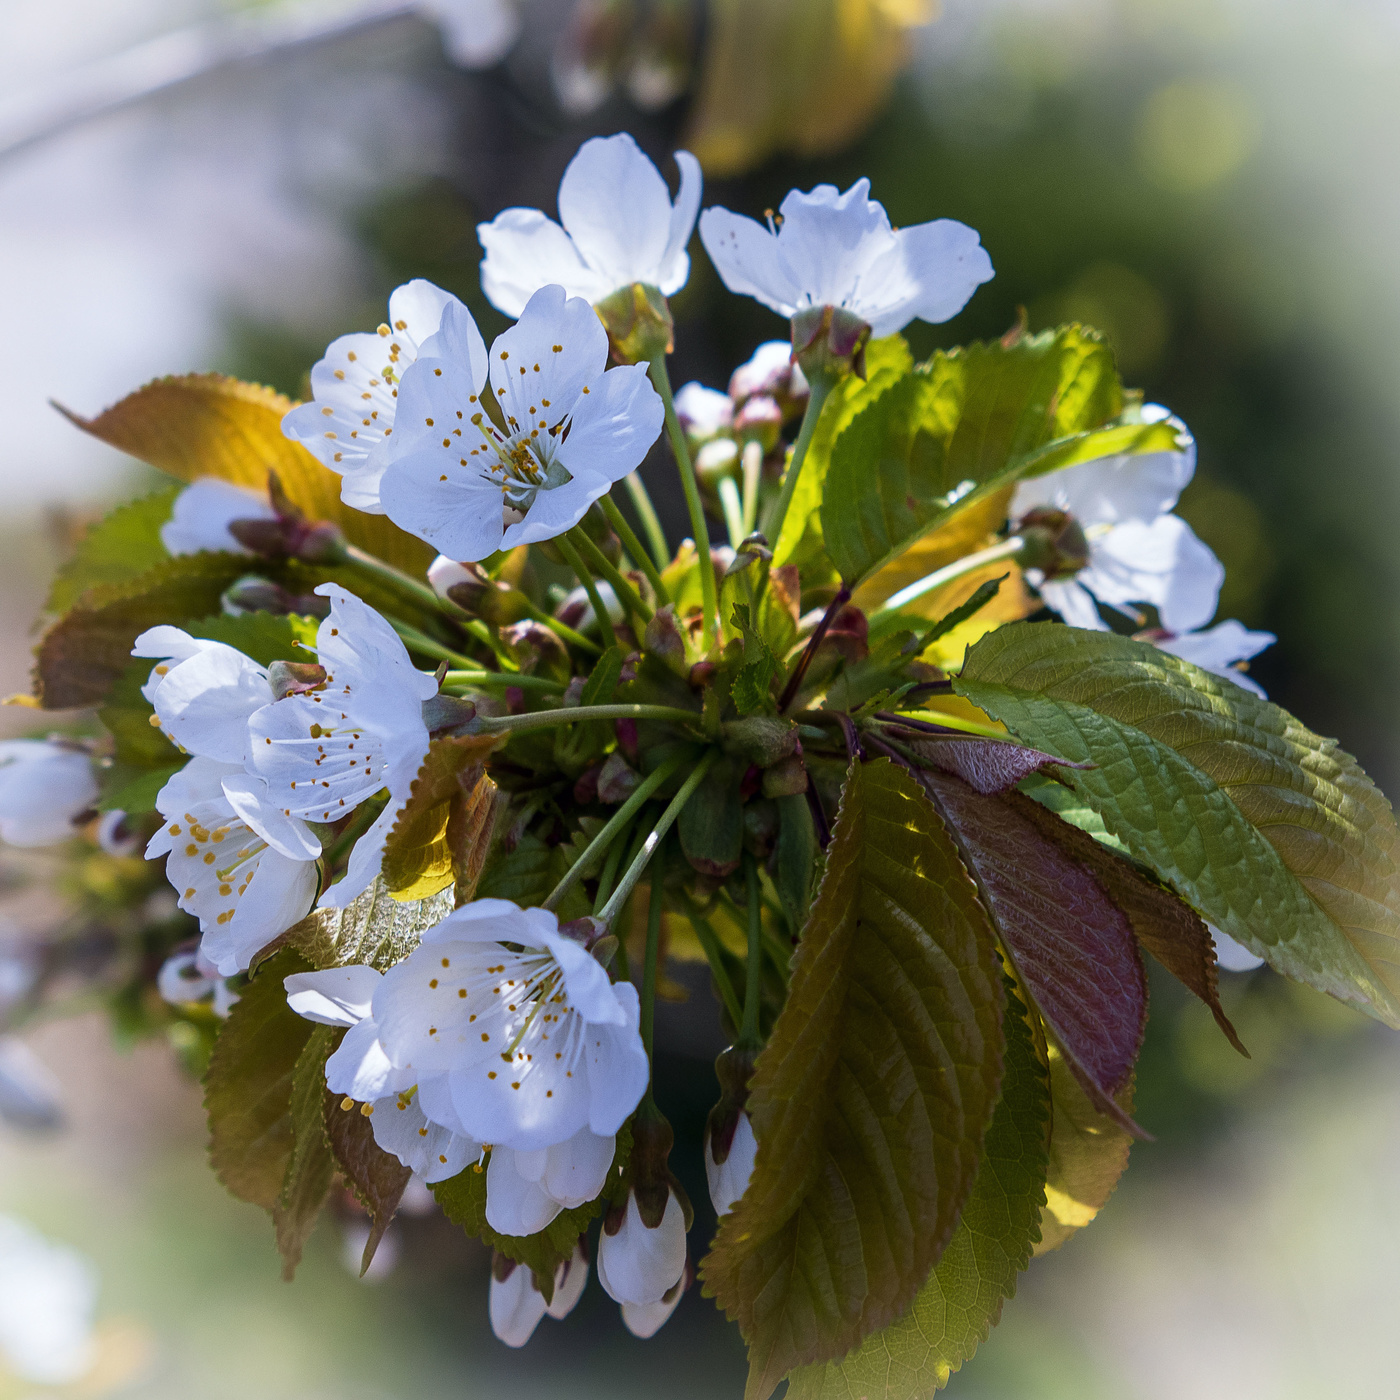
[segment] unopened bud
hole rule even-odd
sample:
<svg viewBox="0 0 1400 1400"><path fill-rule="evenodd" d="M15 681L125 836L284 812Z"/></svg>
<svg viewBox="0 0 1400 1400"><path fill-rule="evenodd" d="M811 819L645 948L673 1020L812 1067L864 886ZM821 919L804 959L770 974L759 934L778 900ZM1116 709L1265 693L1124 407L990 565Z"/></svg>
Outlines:
<svg viewBox="0 0 1400 1400"><path fill-rule="evenodd" d="M634 283L616 290L594 306L608 334L613 357L619 364L647 363L661 355L670 354L674 344L674 324L666 298L656 287L640 283Z"/></svg>
<svg viewBox="0 0 1400 1400"><path fill-rule="evenodd" d="M760 345L749 360L734 371L728 386L729 396L734 404L741 406L753 396L766 396L777 402L786 421L798 416L804 411L810 390L802 371L792 360L792 345L786 341L771 341Z"/></svg>
<svg viewBox="0 0 1400 1400"><path fill-rule="evenodd" d="M764 770L762 782L762 790L765 797L773 798L796 795L806 792L808 785L808 777L802 757L797 753Z"/></svg>
<svg viewBox="0 0 1400 1400"><path fill-rule="evenodd" d="M329 615L330 599L310 593L302 594L294 593L276 583L256 575L249 575L238 580L226 590L221 599L221 607L225 614L235 616L261 611L280 615L297 614L323 618Z"/></svg>
<svg viewBox="0 0 1400 1400"><path fill-rule="evenodd" d="M833 381L851 373L865 379L865 349L871 337L870 325L845 309L825 305L802 308L791 319L793 355L808 381L821 376Z"/></svg>
<svg viewBox="0 0 1400 1400"><path fill-rule="evenodd" d="M736 438L741 442L757 442L765 454L776 446L784 420L782 409L774 398L763 394L749 398L735 416L733 430Z"/></svg>
<svg viewBox="0 0 1400 1400"><path fill-rule="evenodd" d="M528 675L538 675L562 681L568 681L572 669L567 650L558 636L546 626L533 621L522 621L501 629L500 638L520 671Z"/></svg>
<svg viewBox="0 0 1400 1400"><path fill-rule="evenodd" d="M717 489L722 480L738 478L741 465L741 454L739 445L731 438L714 438L702 446L697 453L694 461L697 477L702 487L712 491Z"/></svg>
<svg viewBox="0 0 1400 1400"><path fill-rule="evenodd" d="M1039 570L1045 580L1070 578L1085 567L1089 560L1089 546L1082 527L1074 517L1063 511L1051 508L1038 508L1028 513L1016 526L1016 532L1024 541L1019 561L1024 568Z"/></svg>
<svg viewBox="0 0 1400 1400"><path fill-rule="evenodd" d="M481 577L452 583L446 590L446 596L465 611L498 626L509 626L528 618L533 610L526 595L518 589Z"/></svg>

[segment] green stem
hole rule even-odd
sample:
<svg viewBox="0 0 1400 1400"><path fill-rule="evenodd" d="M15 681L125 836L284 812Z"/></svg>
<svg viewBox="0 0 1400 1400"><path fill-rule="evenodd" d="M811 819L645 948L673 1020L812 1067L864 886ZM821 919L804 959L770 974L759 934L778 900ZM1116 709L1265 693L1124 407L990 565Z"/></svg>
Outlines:
<svg viewBox="0 0 1400 1400"><path fill-rule="evenodd" d="M648 704L609 704L593 706L578 706L493 717L479 716L471 722L471 733L512 733L592 720L639 719L652 719L699 725L702 716L698 711Z"/></svg>
<svg viewBox="0 0 1400 1400"><path fill-rule="evenodd" d="M757 866L752 856L745 856L745 873L748 898L747 921L747 954L745 998L739 1044L755 1049L759 1043L759 1016L761 995L762 947L762 903Z"/></svg>
<svg viewBox="0 0 1400 1400"><path fill-rule="evenodd" d="M652 868L647 923L647 929L640 1003L640 1031L649 1064L652 1059L654 1027L654 1007L661 920L664 902L662 884L664 873L664 845L659 842L655 855L655 862Z"/></svg>
<svg viewBox="0 0 1400 1400"><path fill-rule="evenodd" d="M653 383L662 398L668 431L680 474L698 558L702 595L703 617L702 650L707 651L716 637L717 589L704 509L684 432L676 414L664 354L651 359L650 370Z"/></svg>
<svg viewBox="0 0 1400 1400"><path fill-rule="evenodd" d="M555 537L554 543L567 563L573 570L584 588L594 612L595 617L606 647L617 645L616 635L610 616L601 599L594 578L573 546L564 535Z"/></svg>
<svg viewBox="0 0 1400 1400"><path fill-rule="evenodd" d="M701 759L667 807L653 829L646 837L638 854L629 867L598 917L602 923L609 926L632 891L651 857L670 828L703 779L719 751L712 747Z"/></svg>
<svg viewBox="0 0 1400 1400"><path fill-rule="evenodd" d="M618 865L626 847L626 842L615 841L610 849L599 879L593 910L594 915L605 905L613 887Z"/></svg>
<svg viewBox="0 0 1400 1400"><path fill-rule="evenodd" d="M737 1028L743 1020L743 1011L724 962L725 948L707 920L687 907L685 911L705 954L714 982L733 1025Z"/></svg>
<svg viewBox="0 0 1400 1400"><path fill-rule="evenodd" d="M433 639L409 625L392 618L385 618L406 646L422 654L446 661L464 670L479 671L479 663ZM482 673L492 675L505 673Z"/></svg>
<svg viewBox="0 0 1400 1400"><path fill-rule="evenodd" d="M635 534L610 495L604 495L599 501L606 517L621 541L623 547L648 579L656 595L658 604L663 607L671 601L669 593L654 562ZM663 561L662 568L669 561Z"/></svg>
<svg viewBox="0 0 1400 1400"><path fill-rule="evenodd" d="M627 827L635 814L657 789L663 785L687 760L687 756L681 755L666 763L642 782L595 837L543 902L544 909L555 909L564 896L586 875L599 855L610 848L618 837Z"/></svg>
<svg viewBox="0 0 1400 1400"><path fill-rule="evenodd" d="M670 562L670 554L663 529L645 486L637 472L633 472L623 479L648 541L652 557L658 569L664 569Z"/></svg>
<svg viewBox="0 0 1400 1400"><path fill-rule="evenodd" d="M565 688L562 683L548 678L509 672L494 672L475 669L471 670L449 670L443 678L444 689L450 686L489 688L493 686L516 687L521 689L554 694L560 693Z"/></svg>
<svg viewBox="0 0 1400 1400"><path fill-rule="evenodd" d="M418 580L371 554L347 543L344 547L347 560L378 579L396 588L401 592L435 613L442 612L444 608L443 600L429 585Z"/></svg>
<svg viewBox="0 0 1400 1400"><path fill-rule="evenodd" d="M764 524L764 532L775 549L781 537L782 528L823 407L836 382L823 374L810 380L809 399L787 469L783 477L780 493Z"/></svg>
<svg viewBox="0 0 1400 1400"><path fill-rule="evenodd" d="M718 492L731 546L737 549L747 533L744 524L744 512L737 485L731 478L725 478L719 482Z"/></svg>
<svg viewBox="0 0 1400 1400"><path fill-rule="evenodd" d="M884 613L896 611L923 596L975 570L999 561L1016 557L1024 548L1024 540L1019 536L1014 535L995 545L968 555L937 570L894 594L868 615L872 619Z"/></svg>
<svg viewBox="0 0 1400 1400"><path fill-rule="evenodd" d="M741 460L743 487L742 512L745 536L756 528L757 522L758 501L763 457L763 449L758 442L752 441L744 446Z"/></svg>
<svg viewBox="0 0 1400 1400"><path fill-rule="evenodd" d="M569 532L569 538L581 552L591 567L606 579L626 612L641 619L644 624L653 614L643 601L631 583L581 527L576 526Z"/></svg>

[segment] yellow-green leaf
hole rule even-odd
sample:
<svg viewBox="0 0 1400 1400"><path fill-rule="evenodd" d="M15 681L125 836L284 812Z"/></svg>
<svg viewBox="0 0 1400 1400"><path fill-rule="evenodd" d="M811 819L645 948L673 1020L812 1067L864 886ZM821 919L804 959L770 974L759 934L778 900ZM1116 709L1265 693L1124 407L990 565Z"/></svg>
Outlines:
<svg viewBox="0 0 1400 1400"><path fill-rule="evenodd" d="M707 1289L740 1325L750 1348L749 1400L763 1400L793 1367L838 1358L905 1312L950 1239L975 1178L1001 1078L1004 992L994 935L973 884L940 820L909 774L882 760L853 769L847 781L821 887L794 958L789 999L756 1066L748 1105L759 1147L755 1169L742 1202L723 1222L702 1271Z"/></svg>
<svg viewBox="0 0 1400 1400"><path fill-rule="evenodd" d="M435 555L433 548L396 527L386 516L366 514L341 503L340 478L281 432L281 421L295 403L270 389L217 374L196 374L156 379L90 420L63 410L74 423L97 438L184 481L210 476L259 491L266 490L269 470L276 470L289 499L311 519L335 521L351 543L409 572L422 573Z"/></svg>

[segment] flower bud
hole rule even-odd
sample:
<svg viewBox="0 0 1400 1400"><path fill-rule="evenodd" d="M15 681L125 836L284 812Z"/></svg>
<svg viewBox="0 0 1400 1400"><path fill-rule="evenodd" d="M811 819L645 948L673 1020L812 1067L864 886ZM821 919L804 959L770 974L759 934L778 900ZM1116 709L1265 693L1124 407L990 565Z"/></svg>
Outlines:
<svg viewBox="0 0 1400 1400"><path fill-rule="evenodd" d="M450 596L448 591L453 584L474 582L479 576L479 572L474 565L457 562L443 555L438 555L427 570L427 580L439 597L446 598Z"/></svg>
<svg viewBox="0 0 1400 1400"><path fill-rule="evenodd" d="M642 1218L635 1191L629 1191L624 1208L609 1212L599 1240L598 1277L607 1294L620 1304L645 1305L660 1303L668 1292L681 1280L686 1262L686 1233L683 1207L674 1192L668 1190L665 1208L657 1225L649 1227Z"/></svg>
<svg viewBox="0 0 1400 1400"><path fill-rule="evenodd" d="M683 386L675 395L674 403L675 411L693 453L707 442L728 432L733 421L734 407L729 395L709 388L697 382L693 381Z"/></svg>
<svg viewBox="0 0 1400 1400"><path fill-rule="evenodd" d="M741 465L740 447L732 438L714 438L702 446L695 456L695 466L697 477L702 487L711 491L717 490L721 481L738 477Z"/></svg>
<svg viewBox="0 0 1400 1400"><path fill-rule="evenodd" d="M129 824L126 813L120 810L110 810L101 814L98 822L96 834L97 845L107 854L118 857L129 857L137 854L144 844L141 833Z"/></svg>
<svg viewBox="0 0 1400 1400"><path fill-rule="evenodd" d="M804 411L810 390L802 371L793 361L791 343L775 340L760 345L748 361L735 370L729 382L729 396L734 404L742 406L751 397L764 396L777 402L786 421L798 416Z"/></svg>
<svg viewBox="0 0 1400 1400"><path fill-rule="evenodd" d="M777 445L784 418L782 410L776 400L766 395L759 395L749 398L735 416L733 427L735 437L742 443L757 442L765 455Z"/></svg>
<svg viewBox="0 0 1400 1400"><path fill-rule="evenodd" d="M221 597L221 608L226 615L235 616L261 611L282 615L294 614L324 618L330 613L330 600L311 593L298 594L258 575L248 575L232 584Z"/></svg>
<svg viewBox="0 0 1400 1400"><path fill-rule="evenodd" d="M644 1340L653 1336L674 1312L681 1298L694 1281L695 1273L693 1265L688 1256L681 1277L663 1296L659 1302L645 1305L622 1304L620 1309L623 1323L633 1335Z"/></svg>
<svg viewBox="0 0 1400 1400"><path fill-rule="evenodd" d="M1038 508L1029 512L1016 526L1016 532L1025 541L1018 559L1023 568L1039 570L1045 581L1072 577L1087 565L1089 558L1089 546L1082 527L1074 517L1063 511L1051 508Z"/></svg>
<svg viewBox="0 0 1400 1400"><path fill-rule="evenodd" d="M871 335L871 325L842 308L825 305L805 307L791 318L793 357L809 381L821 375L833 381L853 372L860 378L865 379L865 350Z"/></svg>
<svg viewBox="0 0 1400 1400"><path fill-rule="evenodd" d="M711 1197L717 1213L722 1216L732 1210L746 1188L754 1165L756 1142L747 1110L750 1083L757 1051L732 1045L716 1058L715 1068L721 1087L721 1097L708 1116L704 1138L704 1159Z"/></svg>
<svg viewBox="0 0 1400 1400"><path fill-rule="evenodd" d="M572 669L567 650L559 637L547 627L534 621L522 621L501 629L500 638L522 674L544 676L563 681L568 681Z"/></svg>
<svg viewBox="0 0 1400 1400"><path fill-rule="evenodd" d="M634 282L612 293L596 304L595 309L608 334L613 358L620 364L647 363L661 355L670 353L674 345L674 325L666 298L656 287Z"/></svg>
<svg viewBox="0 0 1400 1400"><path fill-rule="evenodd" d="M493 1256L488 1301L488 1310L491 1328L498 1340L513 1348L524 1347L549 1308L537 1287L531 1270L497 1251Z"/></svg>

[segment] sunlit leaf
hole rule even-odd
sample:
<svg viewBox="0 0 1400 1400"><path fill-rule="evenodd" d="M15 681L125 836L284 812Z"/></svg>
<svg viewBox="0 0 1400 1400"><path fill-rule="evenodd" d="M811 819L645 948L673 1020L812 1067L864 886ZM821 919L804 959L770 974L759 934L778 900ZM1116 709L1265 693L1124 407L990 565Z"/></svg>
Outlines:
<svg viewBox="0 0 1400 1400"><path fill-rule="evenodd" d="M749 1400L762 1400L794 1366L838 1358L904 1312L944 1250L975 1178L1001 1075L1003 989L993 934L974 887L941 823L910 775L883 760L854 768L848 778L823 880L794 959L790 995L753 1075L749 1108L759 1146L755 1171L742 1202L721 1224L713 1251L702 1266L706 1287L740 1326L750 1348Z"/></svg>
<svg viewBox="0 0 1400 1400"><path fill-rule="evenodd" d="M1041 1226L1041 1240L1035 1251L1037 1256L1055 1250L1079 1229L1091 1223L1110 1196L1126 1167L1133 1138L1112 1118L1098 1113L1056 1046L1048 1046L1052 1107L1052 1129ZM1132 1083L1119 1092L1116 1102L1124 1117L1132 1111Z"/></svg>
<svg viewBox="0 0 1400 1400"><path fill-rule="evenodd" d="M1213 924L1288 976L1313 985L1393 1025L1400 1025L1400 875L1397 866L1397 827L1389 806L1351 757L1278 707L1149 645L1104 632L1086 632L1050 624L1020 624L991 633L970 654L956 688L1025 742L1096 767L1064 771L1064 781L1103 818L1108 831Z"/></svg>
<svg viewBox="0 0 1400 1400"><path fill-rule="evenodd" d="M456 870L474 870L478 878L490 839L496 787L484 771L483 760L501 741L492 735L439 738L432 741L406 802L386 840L381 874L388 891L398 900L415 900L434 895L454 882ZM458 903L469 900L476 881L473 877L468 888L457 893ZM463 814L455 827L451 820L454 812Z"/></svg>
<svg viewBox="0 0 1400 1400"><path fill-rule="evenodd" d="M366 963L383 971L405 958L419 945L422 933L445 917L454 908L453 890L449 887L429 897L407 902L392 897L379 877L370 887L343 909L317 908L278 940L301 952L317 969Z"/></svg>
<svg viewBox="0 0 1400 1400"><path fill-rule="evenodd" d="M281 420L295 403L267 388L212 373L156 379L90 420L63 410L79 427L120 450L187 482L213 476L258 491L266 491L269 470L275 470L289 499L311 519L334 521L350 542L403 569L422 574L434 556L433 548L396 527L386 516L366 514L340 502L340 478L281 432Z"/></svg>
<svg viewBox="0 0 1400 1400"><path fill-rule="evenodd" d="M1026 1008L1013 991L1007 997L1005 1024L1006 1054L1001 1094L985 1139L981 1167L956 1229L939 1262L905 1314L841 1360L797 1370L791 1377L786 1400L922 1400L945 1385L951 1373L971 1357L1000 1317L1004 1300L1014 1296L1018 1274L1027 1267L1040 1234L1050 1121L1049 1073L1036 1054Z"/></svg>

